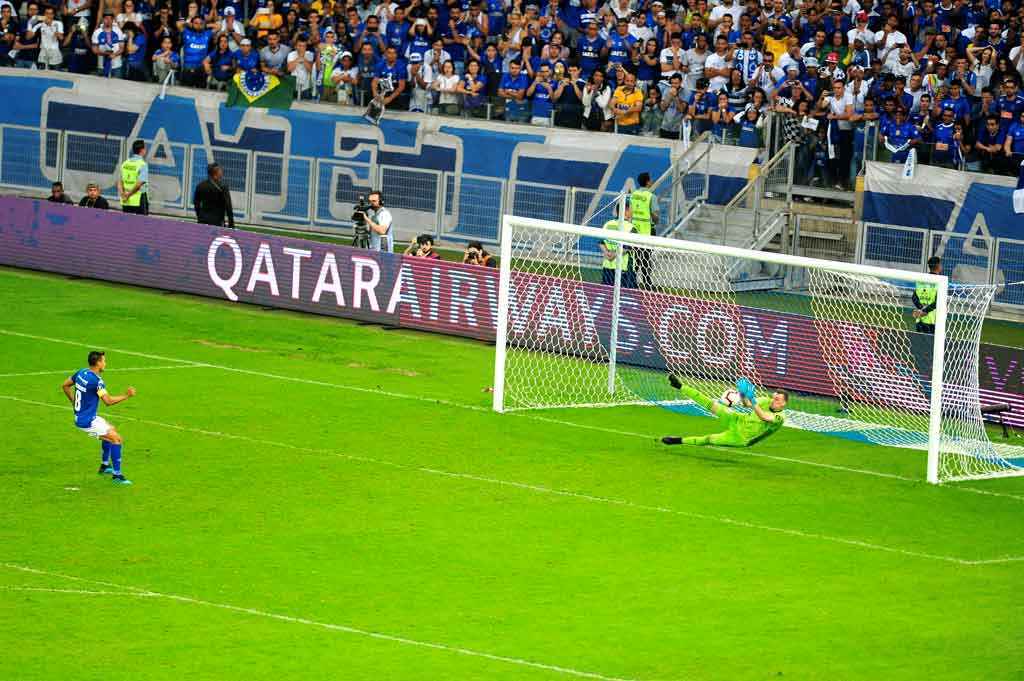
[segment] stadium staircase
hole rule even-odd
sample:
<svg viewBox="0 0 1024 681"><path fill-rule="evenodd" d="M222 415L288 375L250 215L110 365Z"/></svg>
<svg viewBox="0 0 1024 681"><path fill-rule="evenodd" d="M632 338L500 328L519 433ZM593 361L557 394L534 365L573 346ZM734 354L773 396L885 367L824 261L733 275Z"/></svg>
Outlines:
<svg viewBox="0 0 1024 681"><path fill-rule="evenodd" d="M655 184L654 191L658 195L663 215L669 215L672 227L664 234L670 237L747 249L772 251L851 261L855 258L857 235L854 214L854 192L795 185L793 180L796 169L796 148L787 143L762 165L754 167L751 179L725 206L707 202L717 144L702 134ZM736 270L733 274L734 283L772 279L771 273ZM666 200L670 210L665 211Z"/></svg>

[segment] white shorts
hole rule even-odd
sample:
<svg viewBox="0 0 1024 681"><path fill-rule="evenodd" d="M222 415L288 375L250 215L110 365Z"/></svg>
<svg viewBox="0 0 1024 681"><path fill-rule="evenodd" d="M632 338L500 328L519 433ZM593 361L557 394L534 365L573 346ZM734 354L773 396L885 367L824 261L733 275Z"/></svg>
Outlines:
<svg viewBox="0 0 1024 681"><path fill-rule="evenodd" d="M88 427L81 427L75 426L81 431L95 438L101 438L109 433L112 429L109 423L101 417L96 416Z"/></svg>

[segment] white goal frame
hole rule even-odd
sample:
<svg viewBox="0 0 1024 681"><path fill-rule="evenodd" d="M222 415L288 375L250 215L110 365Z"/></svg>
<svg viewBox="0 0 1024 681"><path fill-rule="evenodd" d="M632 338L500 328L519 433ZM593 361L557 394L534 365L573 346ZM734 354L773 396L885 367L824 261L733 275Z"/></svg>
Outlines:
<svg viewBox="0 0 1024 681"><path fill-rule="evenodd" d="M531 229L619 242L627 245L723 256L756 262L816 269L856 275L863 275L912 283L925 283L936 287L935 327L933 347L928 441L927 482L939 484L939 465L942 429L942 407L949 281L947 276L885 268L718 245L608 230L537 219L506 215L502 219L501 243L499 265L499 288L493 402L494 411L505 412L505 371L508 343L509 300L513 255L513 237L515 224ZM611 330L613 338L617 337L619 310L617 303L612 311ZM613 294L615 302L619 300L621 285L620 272L617 268ZM609 349L609 375L612 383L615 370L614 347Z"/></svg>

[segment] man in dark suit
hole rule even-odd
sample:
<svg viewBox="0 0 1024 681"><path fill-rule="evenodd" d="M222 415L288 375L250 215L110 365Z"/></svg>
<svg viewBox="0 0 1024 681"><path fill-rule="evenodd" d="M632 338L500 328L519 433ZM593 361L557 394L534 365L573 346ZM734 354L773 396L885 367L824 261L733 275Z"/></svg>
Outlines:
<svg viewBox="0 0 1024 681"><path fill-rule="evenodd" d="M235 228L230 192L229 188L223 180L223 170L218 164L213 163L208 166L208 178L197 186L194 193L193 201L198 223L221 227L225 226L225 219L229 228Z"/></svg>

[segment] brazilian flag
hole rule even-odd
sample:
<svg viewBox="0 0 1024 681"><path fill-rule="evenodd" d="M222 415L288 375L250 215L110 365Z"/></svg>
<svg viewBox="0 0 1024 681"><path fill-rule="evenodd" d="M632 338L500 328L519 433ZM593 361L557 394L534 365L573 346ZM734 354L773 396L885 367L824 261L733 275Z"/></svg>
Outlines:
<svg viewBox="0 0 1024 681"><path fill-rule="evenodd" d="M227 105L240 108L256 107L285 109L289 108L294 100L295 82L291 76L276 76L259 71L251 70L240 73L236 73L229 82L227 92Z"/></svg>

